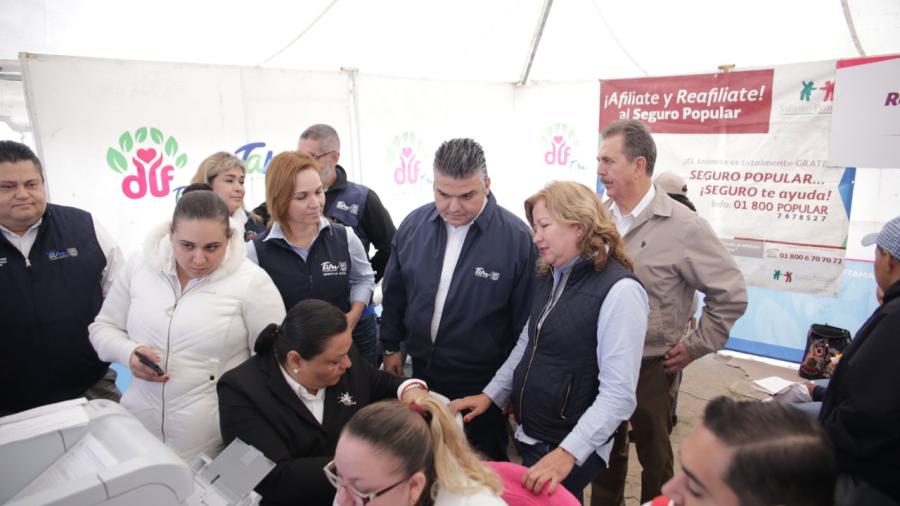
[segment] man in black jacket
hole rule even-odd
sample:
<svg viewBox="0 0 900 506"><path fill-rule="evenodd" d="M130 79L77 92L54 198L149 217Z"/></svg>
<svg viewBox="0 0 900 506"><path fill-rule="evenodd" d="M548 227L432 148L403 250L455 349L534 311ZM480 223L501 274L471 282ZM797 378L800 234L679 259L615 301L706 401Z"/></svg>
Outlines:
<svg viewBox="0 0 900 506"><path fill-rule="evenodd" d="M531 240L531 232L524 221L498 205L491 191L484 154L480 145L471 139L453 139L442 144L434 156L434 201L411 212L401 225L395 237L383 284L382 340L385 370L401 376L402 366L399 350L402 341L413 360L413 376L427 381L432 389L452 399L480 393L509 355L528 317L536 263L536 250ZM473 446L492 460L508 460L506 423L500 409L493 405L485 413L466 425L466 433Z"/></svg>
<svg viewBox="0 0 900 506"><path fill-rule="evenodd" d="M884 292L883 302L863 325L843 354L825 393L819 419L834 444L839 472L843 479L838 488L838 504L850 504L870 506L900 504L900 388L900 378L897 373L897 363L900 358L900 215L887 223L880 233L867 236L863 240L864 245L876 244L874 267L876 282Z"/></svg>
<svg viewBox="0 0 900 506"><path fill-rule="evenodd" d="M375 249L375 253L369 260L375 273L375 282L379 283L391 252L391 242L396 231L390 215L374 191L363 185L349 181L345 169L338 164L340 157L340 140L335 128L325 124L316 124L309 127L302 133L298 142L298 149L308 153L316 159L320 166L319 172L326 191L326 200L324 214L328 219L351 228L361 241L368 256L371 243ZM353 339L363 357L373 365L377 365L377 324L374 305L369 304L354 328Z"/></svg>
<svg viewBox="0 0 900 506"><path fill-rule="evenodd" d="M41 162L28 146L12 141L0 141L0 294L0 384L4 385L0 399L0 416L50 403L83 396L117 399L120 395L115 386L115 372L108 369L109 364L100 361L89 341L87 328L97 314L117 272L123 264L122 254L110 237L88 213L79 209L46 203Z"/></svg>

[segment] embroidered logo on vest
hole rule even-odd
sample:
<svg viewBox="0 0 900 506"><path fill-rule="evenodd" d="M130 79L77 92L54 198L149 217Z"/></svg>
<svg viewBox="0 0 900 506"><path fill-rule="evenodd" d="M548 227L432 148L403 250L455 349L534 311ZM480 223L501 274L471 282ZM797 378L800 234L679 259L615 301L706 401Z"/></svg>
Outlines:
<svg viewBox="0 0 900 506"><path fill-rule="evenodd" d="M476 267L474 272L475 276L485 279L489 279L493 281L498 281L501 273L494 271L488 271L482 267Z"/></svg>
<svg viewBox="0 0 900 506"><path fill-rule="evenodd" d="M6 265L8 261L6 257L2 257L1 259L0 257L0 267L2 267Z"/></svg>
<svg viewBox="0 0 900 506"><path fill-rule="evenodd" d="M330 262L330 261L326 261L321 263L321 267L323 276L327 276L346 275L347 271L347 262L343 261L339 262L337 265Z"/></svg>
<svg viewBox="0 0 900 506"><path fill-rule="evenodd" d="M345 211L349 212L350 214L357 215L359 210L358 204L354 204L350 205L343 201L337 201L336 208Z"/></svg>
<svg viewBox="0 0 900 506"><path fill-rule="evenodd" d="M78 253L77 248L68 248L65 250L50 250L45 253L48 259L52 261L70 257L77 257Z"/></svg>

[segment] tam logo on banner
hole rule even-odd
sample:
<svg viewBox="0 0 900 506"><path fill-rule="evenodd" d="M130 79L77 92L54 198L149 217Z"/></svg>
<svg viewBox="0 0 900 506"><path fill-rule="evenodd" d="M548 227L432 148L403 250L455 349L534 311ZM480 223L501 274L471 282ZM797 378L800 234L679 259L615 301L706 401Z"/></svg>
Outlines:
<svg viewBox="0 0 900 506"><path fill-rule="evenodd" d="M175 167L182 168L187 164L187 155L183 153L178 155L178 144L173 136L166 137L158 128L141 127L133 132L125 131L118 137L118 149L112 147L108 148L106 157L108 165L119 174L128 174L122 179L121 187L123 194L130 199L140 199L146 196L148 192L154 197L164 197L170 193L170 184L173 180ZM129 158L134 171L129 172Z"/></svg>
<svg viewBox="0 0 900 506"><path fill-rule="evenodd" d="M395 137L389 150L389 159L398 165L394 168L393 177L394 181L398 186L424 184L431 185L432 181L430 176L422 172L421 167L421 160L417 158L423 150L422 145L413 132L403 132Z"/></svg>
<svg viewBox="0 0 900 506"><path fill-rule="evenodd" d="M236 149L233 153L245 162L247 174L258 173L265 174L269 164L273 157L273 152L271 149L264 151L261 149L266 147L266 142L250 142ZM260 152L253 152L259 148ZM261 153L265 153L264 159Z"/></svg>
<svg viewBox="0 0 900 506"><path fill-rule="evenodd" d="M567 125L562 123L556 123L546 129L542 138L542 145L549 148L543 155L544 163L549 166L568 167L582 170L586 168L576 160L572 152L574 148L578 146L578 141L574 130Z"/></svg>

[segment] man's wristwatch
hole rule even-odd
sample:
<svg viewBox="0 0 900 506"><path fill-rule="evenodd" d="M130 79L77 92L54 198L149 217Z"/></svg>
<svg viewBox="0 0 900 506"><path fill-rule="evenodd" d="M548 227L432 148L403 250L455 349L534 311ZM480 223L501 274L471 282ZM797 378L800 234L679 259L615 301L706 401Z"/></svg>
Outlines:
<svg viewBox="0 0 900 506"><path fill-rule="evenodd" d="M383 350L383 356L387 357L388 356L395 355L393 354L399 353L400 350Z"/></svg>

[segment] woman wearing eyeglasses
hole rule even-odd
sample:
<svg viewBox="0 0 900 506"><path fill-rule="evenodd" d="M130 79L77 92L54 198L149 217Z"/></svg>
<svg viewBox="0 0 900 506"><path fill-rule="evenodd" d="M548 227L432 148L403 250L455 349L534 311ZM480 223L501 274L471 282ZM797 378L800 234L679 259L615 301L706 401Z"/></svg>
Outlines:
<svg viewBox="0 0 900 506"><path fill-rule="evenodd" d="M331 222L323 216L325 192L318 170L318 162L308 154L297 151L286 151L274 157L268 167L266 177L266 200L271 219L271 227L248 244L248 258L264 269L271 277L282 296L286 309L290 310L297 302L312 298L324 300L338 307L344 312L352 331L370 300L374 290L374 273L361 242L350 228Z"/></svg>
<svg viewBox="0 0 900 506"><path fill-rule="evenodd" d="M346 424L338 442L334 460L325 466L325 474L338 492L333 503L338 506L380 505L403 506L491 506L507 504L501 499L502 483L497 476L471 449L462 430L442 403L431 397L423 397L411 404L394 401L379 402L362 409Z"/></svg>
<svg viewBox="0 0 900 506"><path fill-rule="evenodd" d="M261 333L255 344L256 355L221 378L218 387L221 432L226 445L236 437L258 449L277 465L256 488L264 505L288 504L331 505L335 491L322 471L323 466L332 459L341 429L356 412L375 401L399 397L408 403L427 394L426 384L416 379L404 380L376 369L360 358L358 350L352 344L351 334L344 312L331 304L317 299L308 299L293 306L281 325L272 324Z"/></svg>

